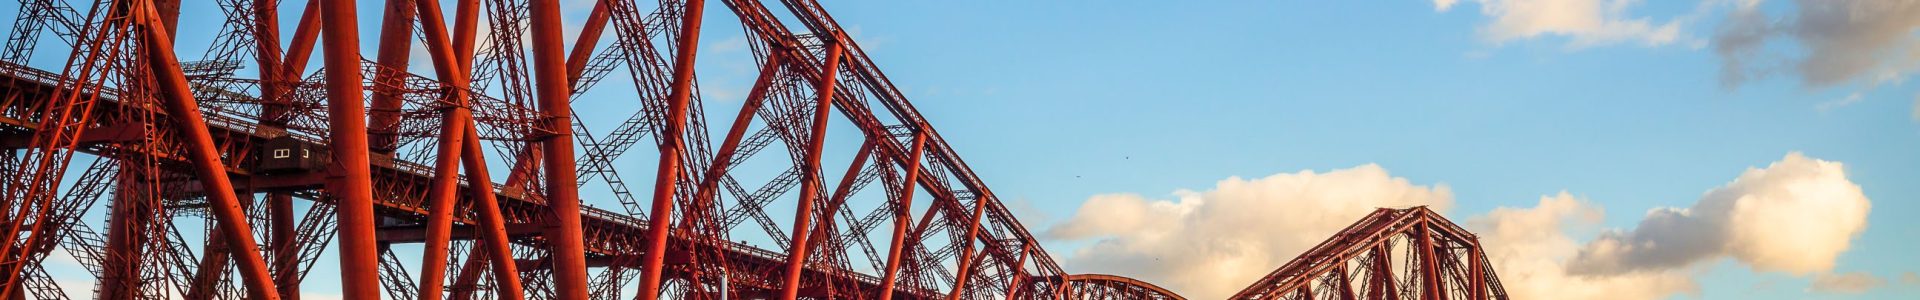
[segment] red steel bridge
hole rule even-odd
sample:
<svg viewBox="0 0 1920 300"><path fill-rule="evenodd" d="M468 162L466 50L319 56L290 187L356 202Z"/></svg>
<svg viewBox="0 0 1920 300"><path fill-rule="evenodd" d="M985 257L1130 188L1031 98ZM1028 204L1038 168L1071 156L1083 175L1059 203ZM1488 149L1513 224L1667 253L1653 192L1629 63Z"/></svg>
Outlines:
<svg viewBox="0 0 1920 300"><path fill-rule="evenodd" d="M558 0L387 0L383 1L175 0L20 0L0 65L0 228L0 296L21 299L299 299L304 283L335 282L344 299L1182 299L1164 288L1123 276L1067 273L816 1L597 0L583 20L564 21ZM704 27L738 23L747 51L705 51L758 65L743 95L704 100L695 72ZM1330 282L1323 264L1290 265L1255 287L1279 287L1244 298L1314 297L1308 286ZM1412 235L1450 245L1471 245L1471 235L1452 227L1433 227L1437 216L1382 211L1358 228L1406 231L1406 221L1445 231ZM372 58L363 57L357 5L379 5L378 36L368 40ZM1349 259L1353 250L1325 245L1301 259ZM176 41L208 41L199 57L183 61ZM1447 299L1446 294L1388 292L1369 299ZM181 19L211 21L219 30L181 30ZM727 105L712 129L704 104ZM1479 256L1447 253L1420 256L1423 262ZM1460 270L1459 263L1444 264L1408 270ZM570 44L563 24L582 24ZM308 278L318 268L339 278ZM1487 298L1467 291L1451 298ZM637 176L651 181L628 188ZM1485 268L1481 258L1466 270Z"/></svg>
<svg viewBox="0 0 1920 300"><path fill-rule="evenodd" d="M813 1L597 0L584 20L563 21L558 0L395 0L377 1L181 0L21 0L0 64L0 236L0 294L16 299L67 299L70 294L105 299L298 299L305 283L336 281L344 299L1001 299L1181 299L1163 289L1122 277L1066 273L823 8ZM748 50L732 53L759 66L747 92L729 99L703 99L694 66L701 49L702 28L742 31ZM357 5L380 5L378 36L362 40ZM181 59L176 41L211 41L199 58ZM180 30L182 19L212 21L220 30ZM729 106L713 129L703 104ZM629 116L621 120L582 120L611 110ZM315 268L337 271L339 278L308 278ZM82 270L57 269L53 259L77 261ZM563 24L583 24L570 45ZM92 281L60 280L75 273ZM409 56L421 47L425 60Z"/></svg>

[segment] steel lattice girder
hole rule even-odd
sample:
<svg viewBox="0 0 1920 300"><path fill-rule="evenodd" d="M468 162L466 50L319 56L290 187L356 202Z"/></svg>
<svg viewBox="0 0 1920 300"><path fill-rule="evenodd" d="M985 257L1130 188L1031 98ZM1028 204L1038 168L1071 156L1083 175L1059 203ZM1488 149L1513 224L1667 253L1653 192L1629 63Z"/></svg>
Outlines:
<svg viewBox="0 0 1920 300"><path fill-rule="evenodd" d="M1282 266L1235 295L1231 299L1449 299L1508 299L1505 292L1474 235L1423 206L1400 209L1378 209Z"/></svg>
<svg viewBox="0 0 1920 300"><path fill-rule="evenodd" d="M1079 298L1068 291L1096 286L1115 291L1171 293L1140 281L1069 277L832 18L814 1L782 1L786 19L758 1L722 1L749 35L754 60L766 63L716 155L708 139L692 70L699 28L733 18L702 17L703 1L664 0L648 15L634 1L604 0L597 2L585 28L610 28L614 42L600 43L600 30L583 33L570 51L558 40L561 22L555 0L456 0L455 18L447 23L434 0L388 0L374 62L362 59L352 1L307 1L289 42L281 45L277 0L219 0L219 11L182 11L177 1L101 0L16 21L17 37L52 29L71 49L9 41L10 61L0 65L0 141L22 155L0 157L10 172L7 229L30 247L0 250L10 261L35 262L56 246L113 259L128 258L127 274L105 288L131 299L179 293L192 298L227 298L246 291L258 298L295 297L319 250L340 239L342 279L351 298L371 298L383 289L391 296L553 298L617 295L625 284L642 285L647 298L781 297L854 298ZM61 186L67 160L80 153L143 171L111 186L114 202L137 192L157 201L152 214L116 213L133 224L170 224L114 228L147 233L114 237L115 243L64 242L97 238L79 217L49 213L76 204L105 178ZM620 212L581 207L577 186L595 177L624 192L610 162L649 133L662 148L652 209ZM622 65L631 77L642 109L603 140L571 117L569 101ZM173 22L178 17L225 19L206 60L181 64L172 57ZM765 207L797 184L801 190L792 228L764 221L772 246L732 243L734 220L766 218ZM734 165L781 160L796 167L753 193L741 186ZM828 176L820 161L830 140L863 145L843 176ZM264 147L291 147L326 164L324 169L267 169L255 161L289 156ZM23 65L30 50L70 50L68 66L56 74ZM407 73L405 50L415 37L428 47L436 79ZM12 272L4 287L17 293L30 284L35 295L60 290L40 272ZM419 280L389 248L423 242L429 250ZM505 184L494 184L486 169L489 147L511 166ZM182 229L167 220L210 214L220 225ZM826 138L830 117L853 123L858 136ZM215 233L197 255L178 236ZM878 180L887 196L874 200L851 196ZM754 155L774 142L785 143L789 156L768 158ZM305 68L316 47L324 51L324 70L314 73ZM34 1L22 9L64 8L68 1ZM257 79L235 76L240 68L258 69ZM796 34L782 19L791 20L810 34ZM575 141L588 151L574 158Z"/></svg>

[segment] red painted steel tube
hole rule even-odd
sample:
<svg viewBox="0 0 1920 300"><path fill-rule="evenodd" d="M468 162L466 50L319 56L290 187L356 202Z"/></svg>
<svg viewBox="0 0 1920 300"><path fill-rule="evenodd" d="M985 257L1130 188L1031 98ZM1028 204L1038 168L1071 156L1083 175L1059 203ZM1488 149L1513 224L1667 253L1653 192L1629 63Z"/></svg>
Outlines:
<svg viewBox="0 0 1920 300"><path fill-rule="evenodd" d="M652 202L649 214L647 239L642 259L642 281L638 291L641 300L657 299L664 266L674 203L673 197L681 167L681 153L685 148L684 134L694 79L694 67L704 8L704 0L688 0L684 9L671 84L668 96L668 113L661 136L660 156ZM547 153L549 169L555 164L571 164L571 155L564 161L550 160L560 154L550 149ZM566 181L554 182L574 182L570 170ZM572 184L548 184L554 186L564 185L572 188Z"/></svg>
<svg viewBox="0 0 1920 300"><path fill-rule="evenodd" d="M310 59L312 51L318 39L323 27L320 20L321 2L327 0L308 0L290 43L286 52L286 57L283 64L291 79L296 79L305 73L305 67Z"/></svg>
<svg viewBox="0 0 1920 300"><path fill-rule="evenodd" d="M180 16L180 0L153 0L152 3L169 37L176 37L178 32L178 20Z"/></svg>
<svg viewBox="0 0 1920 300"><path fill-rule="evenodd" d="M297 232L295 221L297 217L294 212L294 205L292 201L292 195L284 192L269 192L267 196L270 223L271 247L274 257L272 270L279 294L283 299L296 300L300 298L299 285L300 278L296 256L300 250L296 243Z"/></svg>
<svg viewBox="0 0 1920 300"><path fill-rule="evenodd" d="M904 254L906 238L909 234L907 225L913 220L910 212L916 181L920 172L922 158L926 140L925 133L916 131L912 144L912 148L906 174L906 179L902 185L895 215L894 226L881 284L879 300L890 300L893 294L901 259Z"/></svg>
<svg viewBox="0 0 1920 300"><path fill-rule="evenodd" d="M282 127L279 120L286 120L285 97L290 86L286 79L292 77L281 63L283 55L280 43L277 5L271 1L256 1L253 6L254 22L255 57L259 68L260 88L263 109L261 121L262 129Z"/></svg>
<svg viewBox="0 0 1920 300"><path fill-rule="evenodd" d="M495 255L496 281L500 283L500 298L521 300L524 296L505 229L505 222L497 203L470 110L465 106L470 95L466 89L451 89L449 95L454 105L444 115L442 136L437 163L445 163L437 166L436 185L432 194L436 209L429 218L427 243L420 289L423 299L440 299L444 278L447 244L451 233L452 211L457 207L457 169L462 161L468 172L470 197L476 199L482 234L486 237L480 246L489 249ZM437 74L442 80L454 86L464 87L469 85L471 66L460 62L455 51L461 51L449 41L438 0L421 0L417 8L430 55ZM473 2L461 2L461 6L470 6Z"/></svg>
<svg viewBox="0 0 1920 300"><path fill-rule="evenodd" d="M984 199L976 200L974 212L971 215L965 239L962 248L962 258L971 256L974 251L974 245L979 233L980 221L988 203L984 202ZM955 277L955 282L952 287L952 291L948 295L949 300L959 300L966 290L967 285L971 282L971 270L975 264L963 259L958 261L957 271Z"/></svg>
<svg viewBox="0 0 1920 300"><path fill-rule="evenodd" d="M768 56L760 70L758 76L740 110L719 147L719 151L713 158L698 187L695 202L695 206L703 209L712 203L719 191L718 186L720 179L730 167L734 156L741 141L755 114L763 103L774 79L778 77L782 56L776 53Z"/></svg>
<svg viewBox="0 0 1920 300"><path fill-rule="evenodd" d="M469 173L469 182L479 182L483 183L469 188L472 197L478 200L475 206L479 210L480 222L485 239L480 247L485 247L492 256L491 261L494 267L494 280L499 286L496 290L498 299L516 300L525 298L517 266L512 254L511 241L505 230L506 222L490 182L483 151L478 138L470 138L465 140L464 163ZM478 137L477 129L470 123L465 128L467 137Z"/></svg>
<svg viewBox="0 0 1920 300"><path fill-rule="evenodd" d="M1312 284L1308 284L1304 285L1300 285L1299 289L1303 299L1316 299L1315 295L1312 289Z"/></svg>
<svg viewBox="0 0 1920 300"><path fill-rule="evenodd" d="M418 291L422 300L442 300L448 250L455 211L458 207L459 173L462 151L468 138L465 128L470 126L470 111L465 107L469 94L464 87L468 87L467 68L454 63L444 24L439 15L439 7L437 1L428 0L414 6L421 18L421 26L439 79L456 88L447 89L446 101L453 104L443 110L440 130L433 167L434 174L428 194L429 206L426 237L422 254L422 265L418 282ZM483 178L477 183L489 181ZM395 2L408 0L388 0Z"/></svg>
<svg viewBox="0 0 1920 300"><path fill-rule="evenodd" d="M587 299L590 292L585 257L584 237L581 226L580 202L576 182L573 140L570 127L571 116L569 104L571 86L566 78L562 17L557 0L531 0L529 4L532 59L535 70L534 74L540 111L546 118L551 134L542 143L545 163L547 199L553 218L547 228L547 236L554 266L555 297L562 299Z"/></svg>
<svg viewBox="0 0 1920 300"><path fill-rule="evenodd" d="M338 251L341 257L342 297L350 299L378 299L381 294L373 199L371 191L370 162L363 99L356 9L353 1L323 1L321 9L321 19L323 24L325 76L331 151L334 158L334 174L328 189L337 198L338 236L340 240Z"/></svg>
<svg viewBox="0 0 1920 300"><path fill-rule="evenodd" d="M1022 246L1019 252L1019 257L1011 268L1016 271L1009 275L1008 292L1005 299L1016 299L1026 289L1022 287L1025 278L1023 274L1020 270L1024 268L1027 259L1031 252L1033 244L1029 243Z"/></svg>
<svg viewBox="0 0 1920 300"><path fill-rule="evenodd" d="M1417 236L1416 254L1421 268L1419 273L1424 291L1421 299L1432 300L1446 299L1440 276L1439 258L1435 252L1435 244L1433 238L1433 229L1429 228L1432 224L1430 220L1423 218L1415 228Z"/></svg>
<svg viewBox="0 0 1920 300"><path fill-rule="evenodd" d="M820 75L821 80L816 89L818 100L811 127L812 131L808 145L801 184L801 193L796 210L792 243L786 263L786 272L782 293L779 299L788 300L797 299L799 288L799 284L808 254L806 245L809 238L809 228L813 211L813 204L821 194L820 160L825 140L827 122L832 112L831 108L836 88L839 62L842 58L844 49L836 37L830 44L827 54L827 64Z"/></svg>
<svg viewBox="0 0 1920 300"><path fill-rule="evenodd" d="M828 236L836 225L831 219L839 210L848 196L861 170L867 163L874 150L876 138L865 139L853 160L849 165L847 171L843 173L843 177L838 183L834 192L827 195L827 202L817 216L825 220L816 224L813 228L812 236ZM819 247L826 239L813 239L805 245L811 253L813 248Z"/></svg>
<svg viewBox="0 0 1920 300"><path fill-rule="evenodd" d="M1394 273L1391 266L1392 256L1387 244L1381 243L1376 246L1372 251L1373 258L1370 264L1371 270L1375 275L1369 276L1374 282L1370 285L1372 289L1370 292L1371 299L1380 299L1395 300L1399 299L1398 290L1395 286L1395 281L1391 279Z"/></svg>
<svg viewBox="0 0 1920 300"><path fill-rule="evenodd" d="M166 110L178 123L182 140L186 145L188 159L193 162L195 172L204 187L209 209L216 219L218 226L234 229L223 232L229 241L247 241L235 243L236 259L244 283L254 299L277 300L277 295L266 264L259 251L246 215L237 197L206 124L177 60L170 51L147 51L149 63ZM144 32L149 49L173 49L171 37L152 26L147 26ZM144 11L149 21L158 19L158 14L150 8Z"/></svg>
<svg viewBox="0 0 1920 300"><path fill-rule="evenodd" d="M145 257L142 247L147 239L145 227L153 214L148 213L151 200L146 192L142 191L141 176L122 173L116 180L120 181L115 194L107 230L106 253L110 254L104 257L103 273L100 277L99 292L102 299L129 299L136 298L143 282L140 275L141 258ZM142 167L124 160L119 162L123 171Z"/></svg>
<svg viewBox="0 0 1920 300"><path fill-rule="evenodd" d="M412 42L415 14L415 5L412 0L387 0L380 31L375 73L369 112L369 137L372 151L391 155L398 148L397 128L401 120L402 95Z"/></svg>
<svg viewBox="0 0 1920 300"><path fill-rule="evenodd" d="M1484 271L1485 268L1483 252L1476 241L1473 246L1468 249L1468 255L1464 259L1468 259L1468 291L1469 299L1487 299L1487 292L1486 279Z"/></svg>
<svg viewBox="0 0 1920 300"><path fill-rule="evenodd" d="M1351 276L1347 264L1343 262L1335 265L1335 282L1340 300L1356 300L1355 292L1351 284Z"/></svg>
<svg viewBox="0 0 1920 300"><path fill-rule="evenodd" d="M455 56L458 60L458 65L469 67L473 65L475 44L474 40L477 31L480 6L479 0L456 0L455 24L452 40Z"/></svg>
<svg viewBox="0 0 1920 300"><path fill-rule="evenodd" d="M212 291L217 288L219 277L225 276L224 272L230 260L227 256L230 250L225 239L220 237L225 228L215 227L209 232L209 236L205 241L205 247L196 270L192 273L194 276L193 285L186 294L186 299L197 300L212 299L213 295ZM248 195L246 192L239 195Z"/></svg>
<svg viewBox="0 0 1920 300"><path fill-rule="evenodd" d="M578 36L567 61L567 65L569 77L569 82L575 82L582 73L586 64L591 58L592 54L605 30L605 27L610 19L610 0L597 0Z"/></svg>

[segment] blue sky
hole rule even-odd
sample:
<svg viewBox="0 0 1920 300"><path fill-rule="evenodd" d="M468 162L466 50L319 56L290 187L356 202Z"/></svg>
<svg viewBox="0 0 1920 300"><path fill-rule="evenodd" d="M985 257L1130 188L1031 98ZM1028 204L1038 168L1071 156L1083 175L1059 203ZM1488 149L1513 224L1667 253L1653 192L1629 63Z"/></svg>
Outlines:
<svg viewBox="0 0 1920 300"><path fill-rule="evenodd" d="M1607 229L1632 230L1655 208L1693 206L1707 191L1728 185L1749 168L1766 168L1792 153L1845 165L1845 177L1872 203L1862 230L1824 271L1801 273L1756 270L1751 263L1724 254L1666 270L1698 282L1698 290L1661 297L1721 299L1895 299L1920 294L1920 284L1900 277L1920 270L1920 222L1902 213L1920 211L1920 124L1915 107L1920 88L1904 79L1919 71L1920 41L1920 21L1893 22L1894 42L1883 49L1820 39L1847 33L1794 29L1806 13L1805 1L1468 0L1343 2L1339 1L834 1L824 5L914 103L1037 235L1075 222L1086 201L1099 195L1134 195L1147 199L1177 199L1176 191L1210 191L1222 180L1337 172L1371 164L1416 187L1449 191L1447 216L1465 222L1500 207L1526 208L1563 191L1606 212L1592 228L1568 231L1576 243L1598 239ZM710 120L728 119L753 72L730 12L718 2L710 5L700 70ZM1737 15L1754 12L1770 22L1775 34L1745 58L1725 55ZM1836 49L1895 53L1866 59L1870 69L1846 76L1799 71ZM1078 253L1098 253L1097 244L1135 242L1123 234L1048 239L1047 249L1076 272ZM1813 288L1820 274L1864 274L1878 281L1850 294ZM371 55L379 5L361 4L363 48ZM182 57L196 56L210 36L182 36ZM623 170L650 170L650 151L621 160ZM590 1L569 0L568 23L579 24ZM185 18L183 28L217 29L211 18ZM1732 84L1725 70L1737 58L1747 79ZM625 115L608 111L582 113L587 119L616 120ZM1834 2L1866 5L1908 2L1856 0ZM287 4L282 18L291 23L298 4ZM36 59L37 66L59 66L49 54ZM1274 230L1270 236L1324 235ZM593 92L614 95L627 91L615 86ZM649 172L624 171L630 181L641 178ZM0 16L10 20L15 9L7 3ZM322 267L310 279L334 278ZM1120 274L1152 279L1156 274Z"/></svg>

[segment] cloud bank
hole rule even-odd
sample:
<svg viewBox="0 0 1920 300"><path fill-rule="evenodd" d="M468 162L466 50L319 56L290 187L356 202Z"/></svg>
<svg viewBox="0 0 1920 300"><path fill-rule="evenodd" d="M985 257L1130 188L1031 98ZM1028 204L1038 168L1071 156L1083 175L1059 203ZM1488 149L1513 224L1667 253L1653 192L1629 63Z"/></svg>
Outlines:
<svg viewBox="0 0 1920 300"><path fill-rule="evenodd" d="M1899 80L1920 67L1920 1L1900 0L1794 0L1794 9L1783 16L1770 15L1761 9L1759 0L1745 0L1736 4L1714 38L1714 49L1723 61L1722 84L1734 87L1749 79L1779 71L1792 72L1807 86L1822 87L1863 79L1869 86ZM1799 55L1768 53L1764 47L1773 40L1789 42L1805 50Z"/></svg>
<svg viewBox="0 0 1920 300"><path fill-rule="evenodd" d="M1710 260L1731 259L1757 272L1775 272L1814 277L1817 291L1845 292L1860 285L1855 275L1832 273L1836 259L1865 227L1870 202L1846 176L1842 164L1791 153L1764 168L1750 169L1723 186L1709 190L1688 208L1656 208L1632 229L1602 231L1591 241L1581 242L1574 237L1593 235L1604 215L1603 208L1565 192L1541 198L1533 208L1499 208L1462 222L1479 235L1489 258L1509 292L1518 299L1660 299L1679 294L1698 294L1699 288L1693 278ZM1256 179L1227 178L1206 191L1179 190L1173 199L1152 199L1132 193L1092 196L1070 219L1045 231L1045 236L1059 241L1093 240L1092 244L1075 251L1063 261L1074 271L1125 275L1159 284L1194 299L1225 298L1377 207L1429 205L1444 213L1455 199L1446 185L1416 185L1372 164L1322 173L1311 171L1278 174Z"/></svg>

